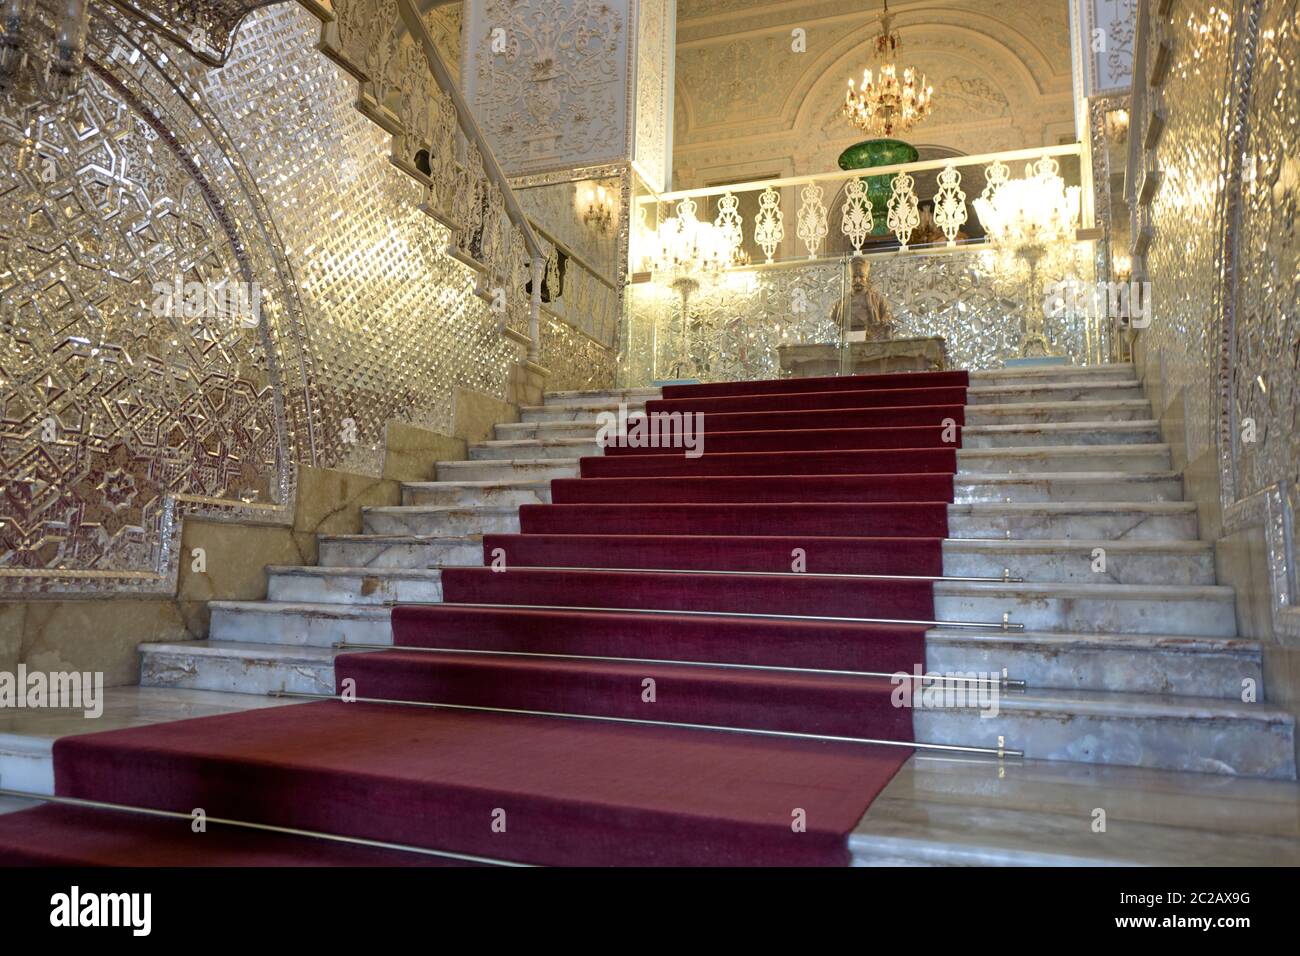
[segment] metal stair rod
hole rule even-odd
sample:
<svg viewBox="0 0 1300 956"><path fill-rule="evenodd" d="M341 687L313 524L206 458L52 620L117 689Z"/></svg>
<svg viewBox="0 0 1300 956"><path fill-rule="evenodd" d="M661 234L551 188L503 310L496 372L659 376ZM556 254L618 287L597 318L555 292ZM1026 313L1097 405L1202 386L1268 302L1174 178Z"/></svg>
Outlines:
<svg viewBox="0 0 1300 956"><path fill-rule="evenodd" d="M991 756L1018 758L1023 757L1023 751L1007 749L1003 746L987 747L942 744L751 728L597 715L397 699L355 697L345 701L337 694L319 694L278 690L269 692L268 696L276 698L331 700L343 703L368 703L530 716L546 717L648 726L657 726L743 734L789 739L798 739L911 748L919 750L950 753L981 754Z"/></svg>
<svg viewBox="0 0 1300 956"><path fill-rule="evenodd" d="M606 613L727 617L750 619L860 623L964 629L985 629L1005 631L1023 631L1025 625L1011 622L1007 613L1000 622L976 622L894 619L861 617L784 614L731 611L631 608L474 602L444 602L444 606L469 608L560 611L582 611ZM430 606L428 601L396 601L390 606Z"/></svg>
<svg viewBox="0 0 1300 956"><path fill-rule="evenodd" d="M960 576L811 572L694 569L602 567L545 565L507 565L501 573L507 573L512 570L577 571L648 573L662 574L754 576L784 576L806 578L820 578L981 583L1024 583L1022 578L1006 576ZM439 566L439 570L465 567L464 566Z"/></svg>
<svg viewBox="0 0 1300 956"><path fill-rule="evenodd" d="M515 867L532 866L527 864L467 854L329 833L228 818L205 816L207 823L387 850L432 856L479 864ZM10 797L91 809L101 809L192 822L193 818L191 813L118 803L0 788L0 797Z"/></svg>
<svg viewBox="0 0 1300 956"><path fill-rule="evenodd" d="M884 672L704 661L695 661L675 659L652 659L612 656L533 652L451 647L405 646L386 644L340 641L330 646L342 650L370 650L444 654L474 654L488 656L521 657L631 663L767 671L784 673L893 678L902 677L910 681L917 675L901 671ZM1001 690L1024 691L1027 686L1025 681L1004 676L994 678L936 674L921 674L920 683L960 683L984 686L998 686Z"/></svg>

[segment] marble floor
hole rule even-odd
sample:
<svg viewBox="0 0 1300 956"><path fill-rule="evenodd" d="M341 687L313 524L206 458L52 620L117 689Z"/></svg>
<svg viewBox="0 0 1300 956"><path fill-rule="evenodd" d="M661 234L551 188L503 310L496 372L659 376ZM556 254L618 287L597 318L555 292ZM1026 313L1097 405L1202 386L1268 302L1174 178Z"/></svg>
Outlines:
<svg viewBox="0 0 1300 956"><path fill-rule="evenodd" d="M0 788L49 794L53 787L52 745L56 737L97 732L293 703L286 700L257 695L130 686L105 688L103 713L98 718L88 719L80 709L8 710L0 713Z"/></svg>
<svg viewBox="0 0 1300 956"><path fill-rule="evenodd" d="M855 865L1224 866L1300 865L1300 785L1295 782L1067 762L954 759L914 755L868 809L849 841ZM1104 832L1093 829L1102 818L1096 811L1104 811Z"/></svg>
<svg viewBox="0 0 1300 956"><path fill-rule="evenodd" d="M872 805L849 839L855 865L1300 865L1300 784L1293 782L1050 761L1005 761L914 755ZM74 711L10 711L0 721L0 787L41 792L52 789L51 747L56 737L291 703L257 695L156 688L122 687L107 689L103 717L89 721ZM32 806L29 801L0 796L0 814ZM1105 832L1094 832L1097 809L1105 810Z"/></svg>

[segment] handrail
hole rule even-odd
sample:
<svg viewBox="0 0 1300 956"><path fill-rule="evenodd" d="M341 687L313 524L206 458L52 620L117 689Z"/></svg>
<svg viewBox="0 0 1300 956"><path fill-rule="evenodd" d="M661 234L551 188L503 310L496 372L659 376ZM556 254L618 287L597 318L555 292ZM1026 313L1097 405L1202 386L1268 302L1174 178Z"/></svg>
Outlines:
<svg viewBox="0 0 1300 956"><path fill-rule="evenodd" d="M964 155L945 157L932 160L877 166L864 169L842 170L689 189L638 197L638 204L650 204L727 193L748 192L818 182L853 179L866 176L875 177L905 171L910 173L944 168L949 165L960 166L986 165L995 161L1005 162L1037 159L1044 156L1077 155L1081 153L1081 144L1076 142L1058 145L968 156Z"/></svg>
<svg viewBox="0 0 1300 956"><path fill-rule="evenodd" d="M541 288L547 260L547 254L518 201L488 142L478 125L468 104L437 50L431 35L411 0L397 0L398 13L413 39L419 44L428 66L438 85L454 104L458 124L465 135L476 147L482 160L484 172L500 191L507 216L520 232L531 258L532 271L528 360L537 361L540 337Z"/></svg>

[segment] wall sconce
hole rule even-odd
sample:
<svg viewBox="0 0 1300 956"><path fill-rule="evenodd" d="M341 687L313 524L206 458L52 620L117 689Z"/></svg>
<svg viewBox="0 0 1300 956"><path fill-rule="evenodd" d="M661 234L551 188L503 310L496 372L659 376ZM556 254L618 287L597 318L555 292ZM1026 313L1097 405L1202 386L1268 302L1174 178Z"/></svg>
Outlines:
<svg viewBox="0 0 1300 956"><path fill-rule="evenodd" d="M1123 282L1127 282L1131 279L1132 271L1132 261L1131 257L1123 253L1117 252L1112 255L1112 270L1116 281Z"/></svg>
<svg viewBox="0 0 1300 956"><path fill-rule="evenodd" d="M603 234L608 231L613 219L612 196L605 186L598 184L587 187L585 196L582 220L585 225L594 229Z"/></svg>
<svg viewBox="0 0 1300 956"><path fill-rule="evenodd" d="M1126 139L1129 127L1130 119L1128 111L1124 109L1115 109L1106 112L1104 118L1104 125L1106 136L1113 141L1122 142Z"/></svg>

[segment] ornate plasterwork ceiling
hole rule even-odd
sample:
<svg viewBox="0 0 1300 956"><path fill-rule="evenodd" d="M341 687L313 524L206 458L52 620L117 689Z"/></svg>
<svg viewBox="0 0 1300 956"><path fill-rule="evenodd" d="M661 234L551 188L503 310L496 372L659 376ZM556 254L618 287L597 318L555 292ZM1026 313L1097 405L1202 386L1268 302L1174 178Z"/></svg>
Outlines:
<svg viewBox="0 0 1300 956"><path fill-rule="evenodd" d="M862 137L837 115L847 77L860 71L877 30L878 1L819 0L679 0L678 11L674 145L674 187L683 188L750 172L791 174L832 168L839 151ZM968 153L1041 145L1074 138L1068 5L1064 0L897 0L891 6L904 43L901 59L925 71L935 89L936 114L908 136L910 142ZM792 50L794 29L805 30L806 53Z"/></svg>

